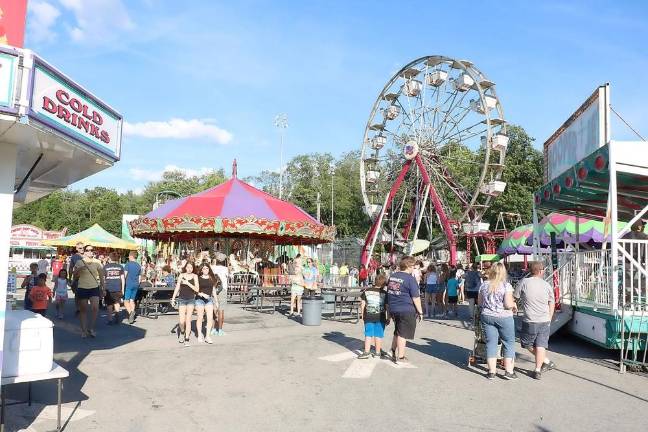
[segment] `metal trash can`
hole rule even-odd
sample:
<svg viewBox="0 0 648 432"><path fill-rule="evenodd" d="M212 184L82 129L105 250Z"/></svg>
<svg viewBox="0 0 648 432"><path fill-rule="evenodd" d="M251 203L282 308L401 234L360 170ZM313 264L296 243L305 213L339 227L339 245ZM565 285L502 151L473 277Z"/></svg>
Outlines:
<svg viewBox="0 0 648 432"><path fill-rule="evenodd" d="M321 319L322 305L323 297L319 295L303 296L302 299L302 324L309 326L317 326L321 325Z"/></svg>
<svg viewBox="0 0 648 432"><path fill-rule="evenodd" d="M333 292L328 291L324 291L322 292L323 302L323 312L328 313L326 312L331 313L335 311L335 293Z"/></svg>

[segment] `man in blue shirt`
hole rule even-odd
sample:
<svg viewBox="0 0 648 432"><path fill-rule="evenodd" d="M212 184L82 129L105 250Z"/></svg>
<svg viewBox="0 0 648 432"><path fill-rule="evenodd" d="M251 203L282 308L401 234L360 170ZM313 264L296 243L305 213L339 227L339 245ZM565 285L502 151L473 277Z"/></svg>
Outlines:
<svg viewBox="0 0 648 432"><path fill-rule="evenodd" d="M399 271L392 274L388 280L387 289L387 299L388 309L394 322L395 326L394 336L391 349L392 359L395 363L399 360L406 360L405 353L406 340L414 338L417 319L419 322L422 315L422 310L420 298L420 290L415 278L411 274L415 265L415 259L411 256L405 256L400 260L399 267Z"/></svg>
<svg viewBox="0 0 648 432"><path fill-rule="evenodd" d="M141 266L137 263L138 251L131 251L129 254L129 260L124 267L125 277L124 306L128 313L128 318L129 324L133 323L135 319L135 302L138 293L141 276Z"/></svg>

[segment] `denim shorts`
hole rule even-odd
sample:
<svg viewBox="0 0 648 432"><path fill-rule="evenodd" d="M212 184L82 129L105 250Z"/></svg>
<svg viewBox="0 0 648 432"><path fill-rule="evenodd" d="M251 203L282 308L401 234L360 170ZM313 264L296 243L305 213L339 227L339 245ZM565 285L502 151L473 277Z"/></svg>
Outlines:
<svg viewBox="0 0 648 432"><path fill-rule="evenodd" d="M439 292L438 291L438 284L426 284L426 292L431 294Z"/></svg>
<svg viewBox="0 0 648 432"><path fill-rule="evenodd" d="M207 305L214 305L214 300L212 296L211 296L207 299L206 299L202 297L197 297L195 300L195 306L198 307L204 307Z"/></svg>
<svg viewBox="0 0 648 432"><path fill-rule="evenodd" d="M385 324L379 321L377 322L365 322L364 327L365 337L372 337L383 338L384 334Z"/></svg>
<svg viewBox="0 0 648 432"><path fill-rule="evenodd" d="M176 301L178 306L190 306L188 305L194 306L195 304L195 299L187 299L177 298Z"/></svg>
<svg viewBox="0 0 648 432"><path fill-rule="evenodd" d="M123 298L125 300L135 300L137 297L138 292L140 287L136 286L134 287L130 286L126 286Z"/></svg>
<svg viewBox="0 0 648 432"><path fill-rule="evenodd" d="M487 315L482 313L481 318L481 322L486 342L487 358L497 358L498 342L501 338L503 346L503 358L515 359L515 328L514 321L512 316L498 317Z"/></svg>

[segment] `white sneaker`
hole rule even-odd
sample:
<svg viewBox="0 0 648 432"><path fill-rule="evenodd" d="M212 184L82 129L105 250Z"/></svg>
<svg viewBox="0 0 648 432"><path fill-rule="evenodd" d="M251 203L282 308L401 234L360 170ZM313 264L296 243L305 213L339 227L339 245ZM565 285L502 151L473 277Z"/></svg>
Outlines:
<svg viewBox="0 0 648 432"><path fill-rule="evenodd" d="M198 338L198 342L200 343L204 343L205 341L204 336L201 334L199 334Z"/></svg>
<svg viewBox="0 0 648 432"><path fill-rule="evenodd" d="M213 341L210 336L208 336L205 338L205 342L208 344L213 344Z"/></svg>

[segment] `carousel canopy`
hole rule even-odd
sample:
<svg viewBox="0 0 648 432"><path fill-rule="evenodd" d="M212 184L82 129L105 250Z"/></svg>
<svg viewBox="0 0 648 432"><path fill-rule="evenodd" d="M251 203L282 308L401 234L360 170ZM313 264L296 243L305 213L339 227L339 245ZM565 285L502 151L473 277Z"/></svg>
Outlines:
<svg viewBox="0 0 648 432"><path fill-rule="evenodd" d="M224 183L191 196L168 201L152 212L131 222L130 227L133 237L163 240L182 240L200 237L246 237L270 239L279 244L313 244L331 242L335 236L335 228L323 225L303 210L293 204L276 198L236 178L236 162L232 178Z"/></svg>
<svg viewBox="0 0 648 432"><path fill-rule="evenodd" d="M83 231L76 234L49 240L42 240L43 244L52 246L73 247L79 242L99 248L134 250L138 250L139 244L123 240L109 233L96 223L93 226Z"/></svg>

